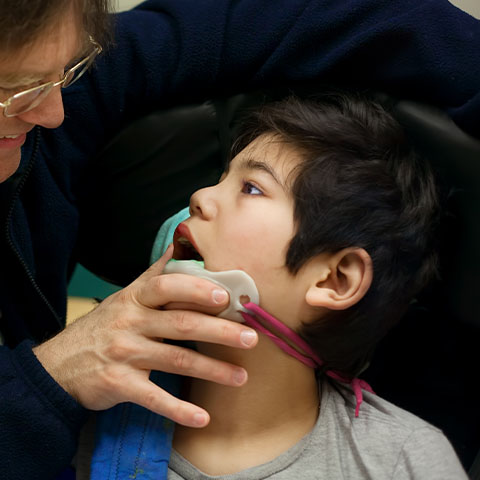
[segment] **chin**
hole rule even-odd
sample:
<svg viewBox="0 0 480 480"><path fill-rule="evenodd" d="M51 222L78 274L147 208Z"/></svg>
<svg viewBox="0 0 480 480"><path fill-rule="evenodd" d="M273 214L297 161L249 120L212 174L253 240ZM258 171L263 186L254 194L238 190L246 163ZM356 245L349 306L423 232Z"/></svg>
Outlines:
<svg viewBox="0 0 480 480"><path fill-rule="evenodd" d="M4 182L14 174L17 170L20 164L20 151L18 154L8 159L2 159L0 154L0 183Z"/></svg>
<svg viewBox="0 0 480 480"><path fill-rule="evenodd" d="M15 169L10 172L6 172L2 169L1 171L0 169L0 183L2 183L7 180L14 174L17 169Z"/></svg>

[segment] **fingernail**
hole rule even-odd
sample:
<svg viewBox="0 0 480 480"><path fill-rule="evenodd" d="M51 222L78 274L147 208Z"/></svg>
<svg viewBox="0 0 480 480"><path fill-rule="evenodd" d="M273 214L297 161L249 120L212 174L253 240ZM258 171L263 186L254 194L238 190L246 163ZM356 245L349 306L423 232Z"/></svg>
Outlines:
<svg viewBox="0 0 480 480"><path fill-rule="evenodd" d="M223 290L214 290L213 293L213 299L215 303L220 304L224 304L227 299L227 292Z"/></svg>
<svg viewBox="0 0 480 480"><path fill-rule="evenodd" d="M245 330L241 332L240 337L242 342L245 346L249 346L253 345L257 338L257 333L251 330Z"/></svg>
<svg viewBox="0 0 480 480"><path fill-rule="evenodd" d="M207 421L207 416L203 413L196 413L193 418L195 426L203 426Z"/></svg>
<svg viewBox="0 0 480 480"><path fill-rule="evenodd" d="M234 382L238 385L242 385L246 381L247 377L247 374L245 370L241 369L234 371L233 378Z"/></svg>

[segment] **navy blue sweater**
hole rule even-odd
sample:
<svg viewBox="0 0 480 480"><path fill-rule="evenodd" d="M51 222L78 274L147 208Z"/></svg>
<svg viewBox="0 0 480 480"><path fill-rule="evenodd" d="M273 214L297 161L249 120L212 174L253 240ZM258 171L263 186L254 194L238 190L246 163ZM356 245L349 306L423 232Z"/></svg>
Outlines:
<svg viewBox="0 0 480 480"><path fill-rule="evenodd" d="M94 154L125 124L146 112L181 102L196 101L220 94L301 81L348 82L439 105L467 132L480 138L480 22L463 13L444 0L353 0L340 2L327 0L152 0L134 11L118 15L116 23L116 45L101 58L93 71L64 92L65 120L62 126L52 131L36 128L29 136L23 149L21 168L14 177L0 186L0 329L8 344L0 348L0 479L53 479L71 460L76 448L76 438L87 413L43 370L30 348L61 329L65 320L67 282L77 255L76 243L81 212L78 206L86 176L95 174Z"/></svg>

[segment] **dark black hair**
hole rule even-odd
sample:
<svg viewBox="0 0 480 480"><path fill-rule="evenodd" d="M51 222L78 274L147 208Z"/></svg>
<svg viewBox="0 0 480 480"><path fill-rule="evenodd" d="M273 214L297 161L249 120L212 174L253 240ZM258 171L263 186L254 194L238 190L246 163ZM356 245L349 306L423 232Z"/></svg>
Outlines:
<svg viewBox="0 0 480 480"><path fill-rule="evenodd" d="M348 376L356 376L369 360L376 344L402 316L412 299L437 273L437 254L434 244L439 215L439 202L434 175L429 164L412 149L399 123L378 103L364 95L339 92L308 99L289 98L263 106L253 114L234 146L232 154L236 154L258 136L269 133L298 148L303 159L293 179L294 215L297 229L286 254L286 266L294 274L311 258L323 252L336 252L348 247L363 247L372 258L374 274L372 285L362 300L348 310L331 312L317 321L303 324L298 331L326 363L325 368L336 370Z"/></svg>

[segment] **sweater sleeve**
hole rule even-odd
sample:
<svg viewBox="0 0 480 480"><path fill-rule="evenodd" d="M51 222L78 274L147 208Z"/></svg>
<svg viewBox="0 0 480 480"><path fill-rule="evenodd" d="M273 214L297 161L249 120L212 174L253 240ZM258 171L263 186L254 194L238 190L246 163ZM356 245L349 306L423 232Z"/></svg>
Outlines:
<svg viewBox="0 0 480 480"><path fill-rule="evenodd" d="M149 0L133 10L117 14L115 44L102 55L92 73L64 91L66 122L52 133L75 142L79 155L91 157L126 123L153 110L189 102L256 89L295 84L336 84L380 90L401 98L431 103L444 109L463 130L480 138L480 52L480 21L455 7L447 0L351 0L344 2L325 0L204 0L200 2L185 0Z"/></svg>
<svg viewBox="0 0 480 480"><path fill-rule="evenodd" d="M15 349L11 350L4 346L0 347L0 455L2 459L1 478L29 480L39 478L47 480L55 477L71 460L75 452L79 430L86 417L86 411L55 382L38 361L32 350L33 343L25 341Z"/></svg>
<svg viewBox="0 0 480 480"><path fill-rule="evenodd" d="M134 12L142 19L142 32L124 26L127 15L119 17L119 25L126 34L127 42L143 53L137 56L137 67L143 57L146 61L138 71L145 72L143 88L147 98L164 104L276 85L309 82L343 83L382 90L397 96L434 104L444 108L465 131L480 138L480 54L477 47L480 41L480 21L460 10L447 0L392 0L388 2L373 0L350 0L344 3L325 0L282 0L274 2L267 0L206 0L201 2L162 0L150 0ZM144 31L150 36L149 47L142 52ZM128 46L122 45L121 52L128 52Z"/></svg>

